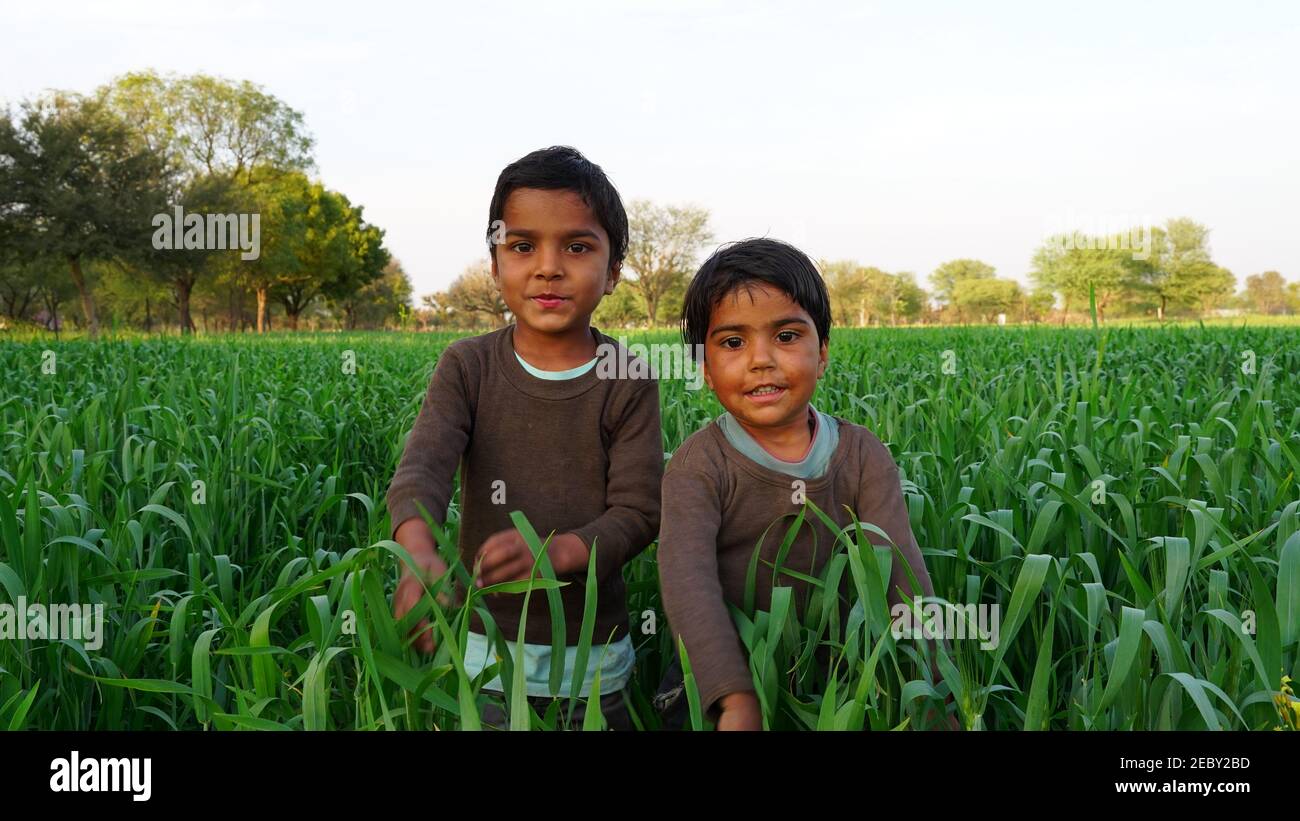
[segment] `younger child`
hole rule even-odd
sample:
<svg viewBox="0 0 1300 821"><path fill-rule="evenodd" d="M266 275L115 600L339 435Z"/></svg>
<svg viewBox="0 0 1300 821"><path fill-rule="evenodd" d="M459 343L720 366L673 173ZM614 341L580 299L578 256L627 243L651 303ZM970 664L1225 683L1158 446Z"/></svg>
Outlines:
<svg viewBox="0 0 1300 821"><path fill-rule="evenodd" d="M776 518L799 510L805 497L842 527L852 524L844 505L854 509L859 520L879 526L897 544L926 596L934 591L907 518L898 471L889 451L869 429L814 409L809 401L827 365L831 313L826 288L813 263L793 246L771 239L752 239L721 248L704 263L686 291L682 331L692 351L703 345L703 378L727 412L688 438L674 454L662 480L662 525L657 549L663 604L675 638L684 642L705 711L721 730L763 728L749 665L727 606L743 607L748 569L756 545ZM782 565L803 575L820 575L836 535L810 513ZM772 565L786 529L779 525L767 533L757 567L756 608L768 610L774 585L794 587L796 604L807 598L807 586L791 575L773 579ZM888 584L890 602L910 600L912 590L904 567L896 558Z"/></svg>
<svg viewBox="0 0 1300 821"><path fill-rule="evenodd" d="M601 169L572 148L558 147L533 152L502 170L488 213L492 276L515 321L507 328L452 343L440 357L386 498L395 539L411 553L429 585L447 571L417 503L442 525L458 468L462 490L459 553L480 586L528 578L535 560L509 515L521 510L542 538L554 532L546 552L558 578L571 583L561 589L567 644L561 693L550 692L551 624L547 595L539 591L529 598L524 659L528 695L541 713L552 696L568 694L584 612L585 577L594 544L598 599L590 660L580 695L586 698L601 657L601 710L611 728L631 728L622 693L634 663L622 567L653 540L658 527L663 454L656 380L603 378L596 364L599 345L618 345L589 324L593 310L616 285L628 241L628 222L620 197ZM485 600L497 628L513 644L523 612L523 595L495 594ZM464 655L471 678L496 661L481 619L475 613ZM426 595L421 580L404 568L394 599L394 613L400 619ZM435 637L427 619L416 626L418 649L432 653ZM505 716L484 714L485 723L500 724ZM503 690L498 676L484 689Z"/></svg>

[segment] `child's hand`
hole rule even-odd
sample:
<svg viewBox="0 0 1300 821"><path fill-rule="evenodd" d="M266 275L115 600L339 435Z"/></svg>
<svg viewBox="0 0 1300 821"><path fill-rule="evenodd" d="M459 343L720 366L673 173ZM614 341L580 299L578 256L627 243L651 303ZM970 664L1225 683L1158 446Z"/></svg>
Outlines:
<svg viewBox="0 0 1300 821"><path fill-rule="evenodd" d="M485 541L479 552L477 587L483 587L504 582L528 579L534 565L534 558L527 544L516 528L495 533ZM574 534L567 533L554 536L547 545L547 554L556 575L564 575L587 566L588 554L585 544Z"/></svg>
<svg viewBox="0 0 1300 821"><path fill-rule="evenodd" d="M424 578L422 579L404 566L394 597L394 618L400 619L416 606L426 594L425 585L432 586L448 569L446 563L436 556L425 557L419 562ZM435 646L435 636L428 619L421 619L410 633L417 637L414 642L414 647L422 653L433 653ZM448 608L452 603L444 590L437 595L438 604Z"/></svg>
<svg viewBox="0 0 1300 821"><path fill-rule="evenodd" d="M400 578L394 597L394 617L399 620L418 604L425 594L426 585L430 587L447 572L448 567L438 554L433 536L427 525L420 518L412 517L399 526L395 534L395 540L405 547L420 571L418 575L413 573L407 565L403 564ZM428 619L422 619L410 632L417 637L413 645L421 652L432 653L435 645L434 632L430 628ZM443 607L451 606L450 599L445 590L438 594L437 601Z"/></svg>
<svg viewBox="0 0 1300 821"><path fill-rule="evenodd" d="M726 695L720 700L721 714L715 729L720 731L741 730L757 730L763 730L761 710L757 696L751 692L739 692Z"/></svg>
<svg viewBox="0 0 1300 821"><path fill-rule="evenodd" d="M503 582L527 579L534 565L534 558L525 541L517 529L512 528L497 532L485 540L478 554L476 583L479 588Z"/></svg>

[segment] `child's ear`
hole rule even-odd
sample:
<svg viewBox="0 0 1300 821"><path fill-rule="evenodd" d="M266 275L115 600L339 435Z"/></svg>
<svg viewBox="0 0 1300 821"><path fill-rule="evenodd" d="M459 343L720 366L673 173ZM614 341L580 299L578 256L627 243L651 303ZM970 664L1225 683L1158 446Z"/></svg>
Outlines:
<svg viewBox="0 0 1300 821"><path fill-rule="evenodd" d="M615 288L621 277L621 262L615 262L610 267L604 292L607 295L611 294Z"/></svg>
<svg viewBox="0 0 1300 821"><path fill-rule="evenodd" d="M490 253L490 272L495 284L496 284L499 291L500 285L498 266L494 248Z"/></svg>
<svg viewBox="0 0 1300 821"><path fill-rule="evenodd" d="M705 384L710 390L715 392L713 382L708 365L707 357L700 364L700 369L702 373Z"/></svg>
<svg viewBox="0 0 1300 821"><path fill-rule="evenodd" d="M822 340L820 344L819 354L818 379L822 377L828 365L828 340Z"/></svg>

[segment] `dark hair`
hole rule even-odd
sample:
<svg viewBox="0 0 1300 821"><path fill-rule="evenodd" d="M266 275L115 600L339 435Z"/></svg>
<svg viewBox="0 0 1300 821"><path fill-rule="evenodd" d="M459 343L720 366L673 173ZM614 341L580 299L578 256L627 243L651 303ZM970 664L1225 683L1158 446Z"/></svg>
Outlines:
<svg viewBox="0 0 1300 821"><path fill-rule="evenodd" d="M620 195L599 166L593 163L571 146L555 146L532 152L505 167L499 175L490 205L487 234L490 253L495 254L495 247L492 242L493 222L502 219L506 202L511 193L518 188L530 188L546 190L569 190L580 194L610 239L610 266L623 260L627 250L629 230L627 217Z"/></svg>
<svg viewBox="0 0 1300 821"><path fill-rule="evenodd" d="M775 239L753 238L723 246L713 253L703 264L690 283L685 294L681 323L683 336L691 351L704 343L713 309L729 293L752 282L766 283L780 289L809 314L813 321L821 343L828 341L831 321L830 301L824 281L811 259L792 245Z"/></svg>

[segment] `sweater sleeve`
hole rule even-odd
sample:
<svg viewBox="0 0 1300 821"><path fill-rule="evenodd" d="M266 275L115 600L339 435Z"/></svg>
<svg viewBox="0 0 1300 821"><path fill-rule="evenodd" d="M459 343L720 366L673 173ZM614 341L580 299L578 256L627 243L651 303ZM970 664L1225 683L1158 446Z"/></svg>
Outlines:
<svg viewBox="0 0 1300 821"><path fill-rule="evenodd" d="M744 649L726 604L718 570L717 539L723 513L718 483L702 471L670 466L663 479L663 519L658 548L658 562L663 606L674 638L673 647L675 653L678 639L684 644L699 691L703 711L716 721L718 700L730 693L755 690Z"/></svg>
<svg viewBox="0 0 1300 821"><path fill-rule="evenodd" d="M898 559L897 553L893 556L891 576L888 582L887 601L891 605L910 600L913 595L934 596L934 590L921 553L911 528L902 492L899 471L888 448L875 437L870 434L864 479L858 493L856 507L859 520L879 527L893 540L921 587L921 591L913 591L906 568ZM868 532L869 539L873 544L888 545L876 534Z"/></svg>
<svg viewBox="0 0 1300 821"><path fill-rule="evenodd" d="M934 588L910 525L902 493L899 471L888 448L872 434L869 441L866 477L859 491L857 506L859 520L877 525L891 537L901 552L921 588L914 592L907 571L896 554L892 558L890 578L888 582L887 601L890 607L900 603L910 603L913 595L934 597ZM943 678L938 662L936 641L927 641L931 675L936 682ZM873 544L883 544L884 540L874 533L867 533ZM945 649L951 648L948 639L942 640Z"/></svg>
<svg viewBox="0 0 1300 821"><path fill-rule="evenodd" d="M426 508L435 522L443 524L452 493L455 475L473 428L473 413L465 367L457 351L450 347L439 356L421 408L407 439L404 450L391 482L386 501L391 521L390 538L394 537L399 525L413 517L422 517L417 502Z"/></svg>
<svg viewBox="0 0 1300 821"><path fill-rule="evenodd" d="M613 426L605 486L606 511L595 520L573 531L589 548L595 543L597 579L601 582L621 571L623 566L653 541L660 525L660 488L664 458L657 379L640 382Z"/></svg>

